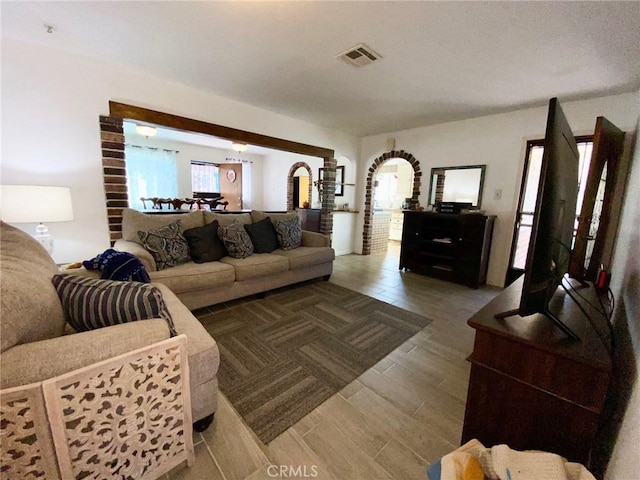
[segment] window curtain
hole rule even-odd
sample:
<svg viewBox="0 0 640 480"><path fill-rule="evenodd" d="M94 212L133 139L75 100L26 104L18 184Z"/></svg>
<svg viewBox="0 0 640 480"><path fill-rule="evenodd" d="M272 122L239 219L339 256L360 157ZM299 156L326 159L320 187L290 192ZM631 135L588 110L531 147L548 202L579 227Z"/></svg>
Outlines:
<svg viewBox="0 0 640 480"><path fill-rule="evenodd" d="M192 192L215 192L219 193L220 189L219 176L219 167L217 164L195 161L191 161L191 176Z"/></svg>
<svg viewBox="0 0 640 480"><path fill-rule="evenodd" d="M129 203L130 207L142 211L144 207L140 199L156 197L163 198L176 198L178 194L177 163L176 152L171 151L126 145L125 150Z"/></svg>

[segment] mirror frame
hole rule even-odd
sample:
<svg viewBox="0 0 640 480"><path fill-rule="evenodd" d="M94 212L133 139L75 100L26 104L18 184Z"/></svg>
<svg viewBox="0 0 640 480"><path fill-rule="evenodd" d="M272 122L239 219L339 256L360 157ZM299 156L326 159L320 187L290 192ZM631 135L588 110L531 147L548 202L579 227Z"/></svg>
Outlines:
<svg viewBox="0 0 640 480"><path fill-rule="evenodd" d="M431 200L434 187L434 177L437 176L437 172L441 171L452 170L457 170L480 169L481 171L480 180L478 188L478 203L472 208L476 209L480 209L481 207L484 180L486 171L486 164L479 165L454 166L446 167L435 167L431 169L430 181L430 185L428 197L428 205L432 205Z"/></svg>

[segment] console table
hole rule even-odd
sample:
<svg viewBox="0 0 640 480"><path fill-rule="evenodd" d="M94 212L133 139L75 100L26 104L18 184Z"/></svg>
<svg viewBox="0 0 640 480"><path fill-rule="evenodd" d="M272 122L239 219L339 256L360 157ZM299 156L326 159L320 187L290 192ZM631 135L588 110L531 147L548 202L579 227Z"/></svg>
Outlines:
<svg viewBox="0 0 640 480"><path fill-rule="evenodd" d="M608 350L596 331L608 340L608 329L605 318L587 302L578 298L592 318L594 325L590 324L584 315L563 290L558 288L550 309L580 337L580 341L571 341L548 319L540 314L525 317L515 316L500 320L494 318L494 314L517 308L523 281L522 277L467 321L476 330L474 349L468 360L471 364L471 371L462 438L462 444L475 437L488 446L504 443L517 450L535 449L553 452L589 466L590 455L604 408L606 394L612 374L612 366ZM593 288L576 287L580 294L595 306L599 304Z"/></svg>

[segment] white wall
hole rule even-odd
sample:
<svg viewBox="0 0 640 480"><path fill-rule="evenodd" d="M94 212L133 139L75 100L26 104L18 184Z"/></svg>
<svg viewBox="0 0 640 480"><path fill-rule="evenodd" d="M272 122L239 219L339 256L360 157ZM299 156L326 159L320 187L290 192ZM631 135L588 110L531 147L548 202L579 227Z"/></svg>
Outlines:
<svg viewBox="0 0 640 480"><path fill-rule="evenodd" d="M640 375L638 371L640 364L640 257L637 252L640 241L640 202L637 195L640 190L640 116L638 116L637 123L635 148L626 190L620 227L613 259L611 287L616 299L617 306L613 319L616 332L620 334L617 339L616 374L621 378L618 382L623 389L633 389L628 393L628 403L605 477L607 480L638 479L640 468L640 457L637 452L640 441ZM640 105L640 91L634 101L638 112Z"/></svg>
<svg viewBox="0 0 640 480"><path fill-rule="evenodd" d="M332 247L334 248L336 256L353 253L353 234L356 221L356 214L349 212L335 212L333 215L333 224Z"/></svg>
<svg viewBox="0 0 640 480"><path fill-rule="evenodd" d="M344 155L350 158L358 158L359 138L314 125L156 77L132 68L102 62L44 47L2 38L2 183L59 185L71 187L75 218L74 222L49 224L50 231L56 238L55 260L59 262L79 261L92 257L109 247L109 234L104 201L98 117L109 113L109 100L126 103L240 129L335 150L337 156ZM275 193L286 192L286 184L272 184ZM30 232L35 225L18 225Z"/></svg>
<svg viewBox="0 0 640 480"><path fill-rule="evenodd" d="M348 204L351 210L355 210L356 189L355 185L358 177L357 172L357 166L358 164L357 159L351 159L344 156L337 157L337 166L344 166L344 176L343 183L345 183L343 190L343 196L339 196L335 197L336 208L342 211L344 204ZM353 252L352 248L349 253Z"/></svg>
<svg viewBox="0 0 640 480"><path fill-rule="evenodd" d="M323 164L323 159L317 157L313 157L285 152L274 152L264 156L263 163L263 197L262 202L264 210L278 211L287 209L286 192L288 175L291 168L295 163L302 162L306 163L311 168L312 174L312 183L317 180L318 170ZM312 207L314 207L318 199L317 189L312 186Z"/></svg>
<svg viewBox="0 0 640 480"><path fill-rule="evenodd" d="M387 138L396 138L396 150L403 150L414 155L419 162L423 173L420 200L421 205L428 205L429 172L433 167L487 164L481 208L489 214L497 215L488 274L488 283L502 286L509 259L511 239L527 140L544 138L547 107L528 109L502 114L366 137L362 140L358 182L358 208L364 211L364 186L368 169L376 158L386 151ZM604 116L624 130L634 130L637 114L637 100L635 94L626 94L573 102L560 102L574 133L578 135L593 133L597 116ZM356 228L355 251L362 252L363 215L361 212ZM502 200L492 200L495 189L502 189Z"/></svg>

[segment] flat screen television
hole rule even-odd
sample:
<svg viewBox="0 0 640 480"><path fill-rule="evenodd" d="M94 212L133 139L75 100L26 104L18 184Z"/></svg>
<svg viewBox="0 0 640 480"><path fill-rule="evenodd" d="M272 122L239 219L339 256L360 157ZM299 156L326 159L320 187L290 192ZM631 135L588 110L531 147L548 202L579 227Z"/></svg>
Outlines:
<svg viewBox="0 0 640 480"><path fill-rule="evenodd" d="M514 315L526 316L541 313L551 319L568 337L577 340L578 336L572 330L550 311L549 304L569 267L577 203L579 175L579 154L574 136L561 108L557 98L552 98L549 103L548 113L540 178L528 252L525 266L523 286L518 309L496 314L495 318L503 318Z"/></svg>

